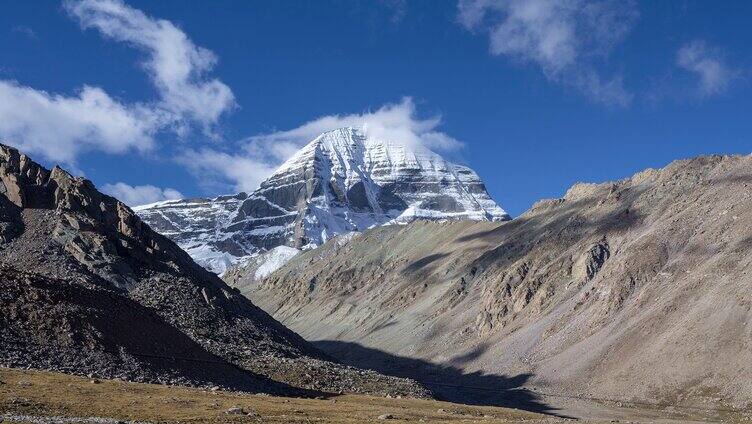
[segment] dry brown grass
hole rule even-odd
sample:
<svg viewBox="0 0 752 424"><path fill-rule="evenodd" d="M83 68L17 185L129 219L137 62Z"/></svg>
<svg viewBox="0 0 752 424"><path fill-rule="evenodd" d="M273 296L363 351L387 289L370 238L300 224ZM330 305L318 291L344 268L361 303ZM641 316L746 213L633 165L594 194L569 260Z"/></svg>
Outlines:
<svg viewBox="0 0 752 424"><path fill-rule="evenodd" d="M474 407L435 401L408 399L392 399L355 395L343 395L325 399L288 398L135 383L112 380L93 381L87 378L56 373L0 368L0 412L6 413L40 416L97 417L165 423L255 423L300 423L323 422L333 423L406 422L444 423L449 422L480 423L557 422L557 419L518 410L488 407ZM240 406L251 415L229 415L224 412L235 406ZM394 420L377 420L381 414L393 414Z"/></svg>

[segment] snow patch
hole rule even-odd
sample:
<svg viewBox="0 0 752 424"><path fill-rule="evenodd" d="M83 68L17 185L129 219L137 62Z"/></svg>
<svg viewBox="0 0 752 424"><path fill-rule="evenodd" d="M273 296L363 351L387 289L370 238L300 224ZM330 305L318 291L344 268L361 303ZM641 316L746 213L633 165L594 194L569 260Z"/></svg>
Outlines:
<svg viewBox="0 0 752 424"><path fill-rule="evenodd" d="M200 244L192 247L184 247L184 249L197 263L213 273L222 274L232 265L236 263L243 258L232 255L229 253L220 251L207 244Z"/></svg>
<svg viewBox="0 0 752 424"><path fill-rule="evenodd" d="M472 169L449 162L430 150L419 146L408 147L393 140L384 140L368 137L358 128L342 128L321 134L297 152L283 164L253 193L207 199L170 200L134 208L141 218L157 231L171 238L183 248L201 265L214 272L221 273L242 258L274 252L281 258L289 256L291 250L274 251L279 246L293 246L305 250L314 248L338 236L384 225L401 225L418 219L443 220L478 220L497 221L509 219L505 211L490 197L481 179Z"/></svg>
<svg viewBox="0 0 752 424"><path fill-rule="evenodd" d="M286 246L279 246L263 254L262 262L257 268L254 276L256 280L261 280L283 266L299 253L300 253L300 250Z"/></svg>

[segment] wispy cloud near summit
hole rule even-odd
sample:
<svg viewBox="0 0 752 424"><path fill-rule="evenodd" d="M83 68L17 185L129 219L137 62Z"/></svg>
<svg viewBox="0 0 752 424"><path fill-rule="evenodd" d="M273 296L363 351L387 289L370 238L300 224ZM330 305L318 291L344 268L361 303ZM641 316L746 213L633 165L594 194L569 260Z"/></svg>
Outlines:
<svg viewBox="0 0 752 424"><path fill-rule="evenodd" d="M229 183L229 188L248 192L253 190L281 164L300 148L322 133L332 130L347 127L358 128L370 137L402 144L414 148L425 148L443 152L456 151L464 146L462 142L439 130L441 123L441 116L436 115L425 118L418 117L414 101L409 97L405 97L398 103L384 105L374 111L342 115L326 115L307 122L296 128L252 136L240 141L240 152L227 152L208 148L186 151L179 161L192 170L207 187L220 187Z"/></svg>
<svg viewBox="0 0 752 424"><path fill-rule="evenodd" d="M366 135L379 139L402 143L413 146L421 146L431 149L445 151L457 150L463 146L461 142L444 133L437 130L441 123L441 115L436 115L425 118L418 118L416 107L412 98L406 96L397 104L387 104L374 111L368 111L360 114L330 115L320 117L293 129L254 136L249 139L255 143L281 143L287 145L301 146L320 134L330 130L346 127L360 128Z"/></svg>

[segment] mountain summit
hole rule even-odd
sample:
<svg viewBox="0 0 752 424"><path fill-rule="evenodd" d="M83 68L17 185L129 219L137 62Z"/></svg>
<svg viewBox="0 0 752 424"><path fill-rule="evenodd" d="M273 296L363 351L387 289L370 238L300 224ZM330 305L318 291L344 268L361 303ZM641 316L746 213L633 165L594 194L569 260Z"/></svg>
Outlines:
<svg viewBox="0 0 752 424"><path fill-rule="evenodd" d="M240 257L282 246L304 249L317 246L337 235L387 224L407 223L417 219L504 221L510 216L491 198L479 176L470 168L451 163L424 147L402 144L370 137L357 128L342 128L321 134L301 149L282 165L250 195L243 193L211 199L188 199L162 202L135 208L138 214L154 228L177 242L202 265L215 272L222 272Z"/></svg>

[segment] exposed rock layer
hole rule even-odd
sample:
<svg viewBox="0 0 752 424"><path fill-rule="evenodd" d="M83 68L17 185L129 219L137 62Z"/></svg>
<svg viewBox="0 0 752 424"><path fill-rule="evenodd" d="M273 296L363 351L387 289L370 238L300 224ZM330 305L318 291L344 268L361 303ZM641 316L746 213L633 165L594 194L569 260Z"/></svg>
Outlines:
<svg viewBox="0 0 752 424"><path fill-rule="evenodd" d="M298 248L317 246L339 234L363 230L388 223L405 223L416 219L451 220L463 219L496 221L509 219L508 215L492 200L479 176L469 168L451 163L425 148L398 144L365 136L362 131L352 128L343 128L322 134L295 154L249 195L226 196L213 199L197 199L162 202L137 208L137 213L158 231L176 241L201 264L216 272L222 272L239 257L268 250L283 245Z"/></svg>
<svg viewBox="0 0 752 424"><path fill-rule="evenodd" d="M333 355L359 364L409 375L395 358L430 361L466 373L477 371L511 377L531 374L526 384L569 395L632 399L743 404L752 400L752 162L750 156L713 156L675 162L660 170L651 169L614 183L574 185L562 199L541 201L521 217L506 223L462 222L439 223L417 222L404 226L375 228L353 238L344 246L332 243L301 254L245 294L282 322Z"/></svg>

